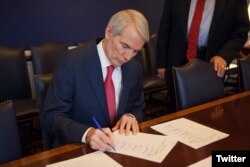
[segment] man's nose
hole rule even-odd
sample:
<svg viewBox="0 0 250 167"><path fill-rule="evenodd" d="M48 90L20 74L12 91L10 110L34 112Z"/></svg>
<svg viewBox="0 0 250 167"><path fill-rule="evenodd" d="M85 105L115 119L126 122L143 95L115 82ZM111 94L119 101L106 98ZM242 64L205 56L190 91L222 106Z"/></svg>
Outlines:
<svg viewBox="0 0 250 167"><path fill-rule="evenodd" d="M124 57L126 60L127 61L131 60L134 56L134 52L132 51L127 51L126 53L125 51Z"/></svg>

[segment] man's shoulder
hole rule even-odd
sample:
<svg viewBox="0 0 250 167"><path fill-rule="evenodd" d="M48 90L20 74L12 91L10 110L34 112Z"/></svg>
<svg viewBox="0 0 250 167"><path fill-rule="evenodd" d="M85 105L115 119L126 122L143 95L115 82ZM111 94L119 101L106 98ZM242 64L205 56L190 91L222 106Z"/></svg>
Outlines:
<svg viewBox="0 0 250 167"><path fill-rule="evenodd" d="M79 47L80 48L84 48L95 45L95 46L104 38L90 38L92 39L87 39L83 41L78 43Z"/></svg>
<svg viewBox="0 0 250 167"><path fill-rule="evenodd" d="M97 53L97 49L96 44L97 39L88 39L90 40L86 40L79 46L77 46L77 47L67 51L63 53L62 58L63 59L68 59L68 61L72 61L76 60L76 61L80 59L83 59L87 56L85 55L95 54Z"/></svg>
<svg viewBox="0 0 250 167"><path fill-rule="evenodd" d="M131 59L130 61L125 64L128 66L137 68L141 68L141 66L140 62L135 59Z"/></svg>
<svg viewBox="0 0 250 167"><path fill-rule="evenodd" d="M64 53L67 55L78 55L78 54L83 52L89 49L94 47L95 45L96 47L96 39L89 39L87 40L83 41L85 42L81 42L81 44L73 49L69 50L66 52Z"/></svg>
<svg viewBox="0 0 250 167"><path fill-rule="evenodd" d="M140 63L136 60L135 59L131 59L131 60L124 64L123 63L122 70L130 73L132 74L130 75L134 74L132 75L137 75L141 73L142 72L142 68Z"/></svg>

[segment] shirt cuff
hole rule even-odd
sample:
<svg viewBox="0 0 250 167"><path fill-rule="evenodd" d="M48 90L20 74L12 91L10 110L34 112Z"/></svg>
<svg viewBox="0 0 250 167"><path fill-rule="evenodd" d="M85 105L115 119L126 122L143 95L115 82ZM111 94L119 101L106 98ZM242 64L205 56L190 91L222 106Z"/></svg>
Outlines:
<svg viewBox="0 0 250 167"><path fill-rule="evenodd" d="M81 142L83 143L87 143L86 139L88 131L89 132L91 128L91 127L87 129L83 135Z"/></svg>
<svg viewBox="0 0 250 167"><path fill-rule="evenodd" d="M123 114L129 116L136 119L136 118L133 114L129 113L125 113L127 114Z"/></svg>

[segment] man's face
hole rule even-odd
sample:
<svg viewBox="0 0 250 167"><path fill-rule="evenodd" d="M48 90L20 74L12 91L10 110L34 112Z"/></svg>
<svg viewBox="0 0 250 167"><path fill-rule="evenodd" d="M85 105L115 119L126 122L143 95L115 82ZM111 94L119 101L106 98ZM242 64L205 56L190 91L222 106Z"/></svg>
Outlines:
<svg viewBox="0 0 250 167"><path fill-rule="evenodd" d="M121 65L127 62L133 58L142 48L145 42L145 41L138 33L133 25L132 24L127 26L126 26L121 34L117 35L113 35L112 32L112 27L107 26L105 33L105 39L103 44L104 48L104 50L108 58L112 65L116 67Z"/></svg>

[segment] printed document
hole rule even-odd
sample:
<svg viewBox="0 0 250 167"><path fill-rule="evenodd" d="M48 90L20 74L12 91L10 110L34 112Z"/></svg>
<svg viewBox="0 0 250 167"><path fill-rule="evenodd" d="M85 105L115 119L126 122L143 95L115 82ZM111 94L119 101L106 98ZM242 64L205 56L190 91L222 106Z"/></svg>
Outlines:
<svg viewBox="0 0 250 167"><path fill-rule="evenodd" d="M49 165L46 166L48 167L85 167L122 167L122 165L121 165L115 161L107 155L105 153L98 151L88 154L75 158L60 162Z"/></svg>
<svg viewBox="0 0 250 167"><path fill-rule="evenodd" d="M168 136L171 136L175 138L179 141L195 149L197 149L204 146L214 142L220 140L229 136L229 134L224 133L195 122L184 118L180 118L175 120L156 125L155 126L151 126L151 128L159 132Z"/></svg>
<svg viewBox="0 0 250 167"><path fill-rule="evenodd" d="M160 135L156 135L144 133L139 133L135 135L131 134L127 136L125 135L120 135L117 130L116 132L112 133L114 134L115 150L110 150L110 152L112 152L122 154L152 161L156 162L161 163L167 155L170 152L177 142L177 140L173 138L166 136Z"/></svg>

